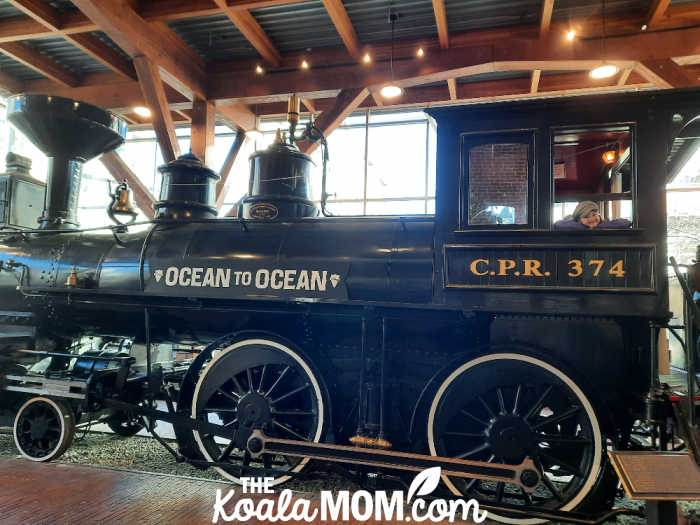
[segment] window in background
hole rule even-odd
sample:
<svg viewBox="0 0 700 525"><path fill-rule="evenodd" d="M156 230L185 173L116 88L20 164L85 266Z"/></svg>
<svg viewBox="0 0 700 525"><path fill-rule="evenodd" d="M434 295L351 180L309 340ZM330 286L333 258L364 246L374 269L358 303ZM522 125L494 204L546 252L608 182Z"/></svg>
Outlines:
<svg viewBox="0 0 700 525"><path fill-rule="evenodd" d="M633 192L632 132L630 125L598 128L559 130L553 135L554 160L553 173L555 196L553 211L553 222L560 220L573 212L579 202L592 201L598 204L603 220L611 220L621 218L632 220L633 214L632 196Z"/></svg>

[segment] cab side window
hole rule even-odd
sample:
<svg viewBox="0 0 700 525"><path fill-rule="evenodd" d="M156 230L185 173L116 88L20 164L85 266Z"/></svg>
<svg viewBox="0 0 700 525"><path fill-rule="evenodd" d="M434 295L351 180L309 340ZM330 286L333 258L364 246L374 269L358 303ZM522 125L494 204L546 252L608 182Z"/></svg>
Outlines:
<svg viewBox="0 0 700 525"><path fill-rule="evenodd" d="M462 199L461 226L489 226L504 227L530 224L530 181L532 174L533 146L531 133L516 133L497 136L482 135L478 136L464 135L462 143Z"/></svg>
<svg viewBox="0 0 700 525"><path fill-rule="evenodd" d="M634 179L633 130L628 124L596 128L556 130L553 134L553 167L554 193L553 222L555 228L629 228L633 220L633 193Z"/></svg>

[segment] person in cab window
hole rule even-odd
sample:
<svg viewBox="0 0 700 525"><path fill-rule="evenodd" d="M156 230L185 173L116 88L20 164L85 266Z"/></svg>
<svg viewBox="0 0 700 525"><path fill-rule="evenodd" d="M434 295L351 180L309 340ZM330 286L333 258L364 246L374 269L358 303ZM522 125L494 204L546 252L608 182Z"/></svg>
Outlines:
<svg viewBox="0 0 700 525"><path fill-rule="evenodd" d="M583 230L597 228L618 229L622 229L631 227L631 223L628 219L621 218L610 220L604 220L601 215L597 203L590 201L583 201L578 204L573 213L554 223L554 229L576 229Z"/></svg>

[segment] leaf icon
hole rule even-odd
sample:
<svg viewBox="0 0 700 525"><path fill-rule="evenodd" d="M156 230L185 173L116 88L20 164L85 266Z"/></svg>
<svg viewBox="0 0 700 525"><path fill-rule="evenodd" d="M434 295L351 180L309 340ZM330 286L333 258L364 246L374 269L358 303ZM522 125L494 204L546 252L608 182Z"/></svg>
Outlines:
<svg viewBox="0 0 700 525"><path fill-rule="evenodd" d="M441 467L438 466L429 468L418 473L410 485L407 497L407 502L410 502L414 494L418 496L424 496L433 492L440 482L441 474Z"/></svg>

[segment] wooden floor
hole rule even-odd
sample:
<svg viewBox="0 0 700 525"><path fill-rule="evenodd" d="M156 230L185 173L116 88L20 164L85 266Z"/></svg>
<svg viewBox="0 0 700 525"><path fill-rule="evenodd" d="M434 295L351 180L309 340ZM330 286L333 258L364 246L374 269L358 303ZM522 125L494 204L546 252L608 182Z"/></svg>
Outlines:
<svg viewBox="0 0 700 525"><path fill-rule="evenodd" d="M233 487L237 497L241 488L218 482L160 474L146 473L55 463L36 463L19 459L0 458L0 524L15 525L64 525L106 524L129 525L188 525L211 524L217 489L221 489L223 496ZM231 511L236 501L235 496L226 505L227 511ZM361 523L372 525L379 522L369 520ZM244 523L254 525L261 522L251 520ZM222 518L217 523L226 523ZM393 522L381 521L386 525ZM294 521L285 523L305 523Z"/></svg>
<svg viewBox="0 0 700 525"><path fill-rule="evenodd" d="M0 458L0 524L90 524L94 523L143 524L188 524L211 523L216 491L219 487L227 492L229 487L221 483L163 475L114 470L54 463L39 464L24 460Z"/></svg>

